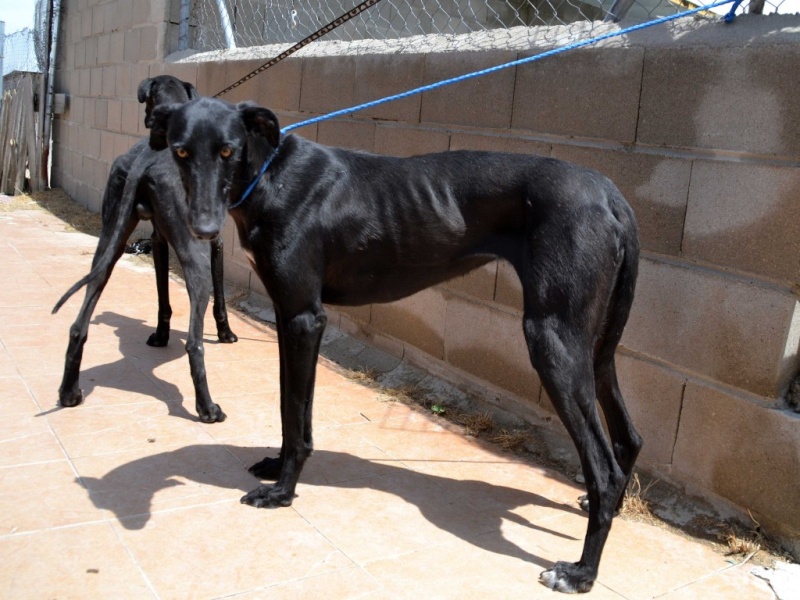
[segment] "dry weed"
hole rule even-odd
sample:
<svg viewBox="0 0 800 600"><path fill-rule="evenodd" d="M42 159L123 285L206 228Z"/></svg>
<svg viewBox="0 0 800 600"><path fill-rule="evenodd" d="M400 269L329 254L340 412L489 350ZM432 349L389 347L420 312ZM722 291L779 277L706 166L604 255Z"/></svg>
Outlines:
<svg viewBox="0 0 800 600"><path fill-rule="evenodd" d="M625 493L620 511L620 515L628 519L643 522L653 522L657 521L651 509L650 504L646 497L650 489L658 480L653 480L643 489L638 474L634 473L633 477Z"/></svg>
<svg viewBox="0 0 800 600"><path fill-rule="evenodd" d="M488 438L491 443L495 444L508 451L517 452L523 449L526 439L525 433L519 430L514 430L510 431L506 429L501 429L498 433L492 435Z"/></svg>
<svg viewBox="0 0 800 600"><path fill-rule="evenodd" d="M493 430L495 426L494 420L491 414L487 412L470 414L464 413L458 416L456 420L465 427L467 435L479 436Z"/></svg>

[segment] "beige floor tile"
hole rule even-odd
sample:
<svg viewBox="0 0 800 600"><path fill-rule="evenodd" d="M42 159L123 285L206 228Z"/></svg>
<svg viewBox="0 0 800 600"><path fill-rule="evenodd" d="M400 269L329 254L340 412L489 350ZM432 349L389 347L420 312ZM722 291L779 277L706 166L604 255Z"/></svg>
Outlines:
<svg viewBox="0 0 800 600"><path fill-rule="evenodd" d="M104 406L88 405L49 412L47 418L67 452L72 458L132 451L150 453L152 447L168 449L194 444L212 443L212 439L206 432L206 425L198 422L194 416L179 410L175 403L155 402L144 402Z"/></svg>
<svg viewBox="0 0 800 600"><path fill-rule="evenodd" d="M66 457L64 450L52 431L45 418L36 415L34 410L27 414L19 413L4 413L4 421L3 426L0 430L0 467L14 466L53 461L63 461Z"/></svg>
<svg viewBox="0 0 800 600"><path fill-rule="evenodd" d="M108 523L99 523L0 538L0 582L0 598L8 599L83 598L106 598L140 600L155 597L122 543Z"/></svg>
<svg viewBox="0 0 800 600"><path fill-rule="evenodd" d="M660 597L664 600L693 600L697 599L710 600L728 600L740 598L750 600L775 600L775 594L767 582L752 575L749 566L733 566L687 585Z"/></svg>
<svg viewBox="0 0 800 600"><path fill-rule="evenodd" d="M447 544L401 556L397 558L373 562L365 566L365 570L384 586L387 598L410 599L414 598L469 599L482 600L486 598L519 599L544 598L551 599L559 597L538 581L539 574L552 565L552 558L543 554L535 547L531 552L504 543L494 535L481 537L468 544L460 543ZM622 597L597 583L590 593L581 597L615 600L622 600Z"/></svg>
<svg viewBox="0 0 800 600"><path fill-rule="evenodd" d="M101 512L96 509L82 485L76 479L75 472L65 460L50 462L0 468L0 535L36 531L56 527L97 521L103 518Z"/></svg>
<svg viewBox="0 0 800 600"><path fill-rule="evenodd" d="M135 530L125 528L124 523L115 525L136 561L147 574L160 599L211 598L238 593L336 571L353 566L348 559L292 509L260 510L240 504L238 500L154 514L145 528Z"/></svg>
<svg viewBox="0 0 800 600"><path fill-rule="evenodd" d="M329 599L344 600L361 598L381 588L380 584L362 569L358 567L350 567L333 572L315 576L303 578L236 596L236 600L256 600L268 598L270 600L296 600Z"/></svg>

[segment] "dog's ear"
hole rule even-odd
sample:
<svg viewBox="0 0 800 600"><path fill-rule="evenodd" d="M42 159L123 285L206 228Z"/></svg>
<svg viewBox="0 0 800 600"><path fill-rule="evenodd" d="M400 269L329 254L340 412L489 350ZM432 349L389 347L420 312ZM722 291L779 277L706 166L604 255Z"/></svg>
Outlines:
<svg viewBox="0 0 800 600"><path fill-rule="evenodd" d="M237 105L239 111L248 134L263 137L268 144L273 148L277 147L280 141L280 128L277 118L272 111L250 102L244 102Z"/></svg>
<svg viewBox="0 0 800 600"><path fill-rule="evenodd" d="M138 85L137 95L139 103L144 103L149 96L152 92L152 88L154 81L152 78L147 78L140 82L139 87Z"/></svg>
<svg viewBox="0 0 800 600"><path fill-rule="evenodd" d="M152 114L152 123L150 129L149 145L154 150L163 150L168 146L167 137L170 119L173 113L181 104L169 104L167 105L161 105L154 108Z"/></svg>
<svg viewBox="0 0 800 600"><path fill-rule="evenodd" d="M194 85L188 82L182 82L186 90L189 100L192 100L200 97L198 92Z"/></svg>

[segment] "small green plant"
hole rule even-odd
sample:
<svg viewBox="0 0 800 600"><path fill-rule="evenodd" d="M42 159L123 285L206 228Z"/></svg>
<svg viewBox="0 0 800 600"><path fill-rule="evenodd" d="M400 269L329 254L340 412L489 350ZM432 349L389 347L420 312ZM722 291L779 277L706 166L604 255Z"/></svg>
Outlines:
<svg viewBox="0 0 800 600"><path fill-rule="evenodd" d="M446 413L446 409L443 405L439 404L432 404L430 408L431 412L438 415L442 415Z"/></svg>

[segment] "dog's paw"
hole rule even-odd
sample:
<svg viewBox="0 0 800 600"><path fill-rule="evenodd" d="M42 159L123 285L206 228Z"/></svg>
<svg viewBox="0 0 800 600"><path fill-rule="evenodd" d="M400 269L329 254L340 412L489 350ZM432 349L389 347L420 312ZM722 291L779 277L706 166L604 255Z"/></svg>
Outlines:
<svg viewBox="0 0 800 600"><path fill-rule="evenodd" d="M75 389L74 391L68 392L59 392L59 405L66 407L72 407L80 405L84 400L84 395L82 389Z"/></svg>
<svg viewBox="0 0 800 600"><path fill-rule="evenodd" d="M163 347L167 346L169 339L169 332L164 333L157 331L150 335L146 343L148 345L152 347Z"/></svg>
<svg viewBox="0 0 800 600"><path fill-rule="evenodd" d="M268 457L251 466L248 471L260 479L265 480L277 480L279 476L282 466L282 460L279 458L272 458Z"/></svg>
<svg viewBox="0 0 800 600"><path fill-rule="evenodd" d="M563 593L584 593L588 592L592 589L595 578L595 576L589 573L587 568L575 563L571 563L559 561L550 569L545 571L540 574L540 582L547 587L555 591Z"/></svg>
<svg viewBox="0 0 800 600"><path fill-rule="evenodd" d="M200 420L205 423L210 423L223 422L228 417L222 410L220 406L214 403L209 404L207 407L197 402L196 409Z"/></svg>
<svg viewBox="0 0 800 600"><path fill-rule="evenodd" d="M227 326L223 329L218 329L217 335L220 343L234 343L238 341L238 336L234 333Z"/></svg>
<svg viewBox="0 0 800 600"><path fill-rule="evenodd" d="M241 498L240 502L257 508L270 508L287 507L291 505L295 493L286 491L275 486L269 485L262 485L247 494Z"/></svg>

